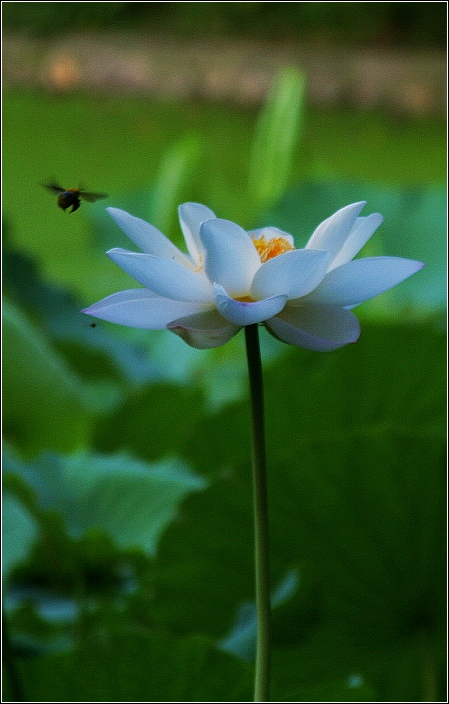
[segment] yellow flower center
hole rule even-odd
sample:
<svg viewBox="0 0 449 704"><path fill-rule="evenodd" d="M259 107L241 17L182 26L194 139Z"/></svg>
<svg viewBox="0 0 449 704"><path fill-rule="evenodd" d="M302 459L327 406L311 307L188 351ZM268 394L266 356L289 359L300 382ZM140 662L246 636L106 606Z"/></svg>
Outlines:
<svg viewBox="0 0 449 704"><path fill-rule="evenodd" d="M257 239L253 238L253 242L260 257L262 263L285 252L294 250L295 249L288 240L282 237L276 237L266 240L263 235L261 238Z"/></svg>

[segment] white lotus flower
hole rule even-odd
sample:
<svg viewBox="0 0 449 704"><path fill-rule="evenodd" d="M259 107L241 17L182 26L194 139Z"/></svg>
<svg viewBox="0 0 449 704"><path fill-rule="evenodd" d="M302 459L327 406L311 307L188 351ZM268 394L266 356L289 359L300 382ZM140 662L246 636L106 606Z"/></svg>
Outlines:
<svg viewBox="0 0 449 704"><path fill-rule="evenodd" d="M317 351L333 350L357 340L360 333L359 322L350 309L396 285L422 268L422 262L401 258L384 256L353 259L384 219L379 213L358 217L366 202L357 202L341 209L319 225L304 249L295 249L292 236L273 227L247 232L235 223L217 218L209 208L193 202L179 206L180 223L185 238L188 254L181 252L174 244L152 225L121 210L108 208L108 212L119 226L142 251L138 253L119 248L112 249L106 254L144 287L114 293L83 311L89 315L126 326L150 329L167 328L179 335L192 347L209 348L223 345L244 326L261 323L277 338L290 344Z"/></svg>

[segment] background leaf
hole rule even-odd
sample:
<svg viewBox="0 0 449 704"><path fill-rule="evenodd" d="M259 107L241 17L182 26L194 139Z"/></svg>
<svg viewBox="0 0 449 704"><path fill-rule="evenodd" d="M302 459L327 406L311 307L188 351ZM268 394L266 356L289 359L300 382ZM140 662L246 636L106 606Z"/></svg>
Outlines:
<svg viewBox="0 0 449 704"><path fill-rule="evenodd" d="M265 373L272 571L274 586L292 568L299 572L299 589L273 613L274 642L287 696L287 686L300 688L313 681L347 677L357 671L370 685L383 691L384 653L396 647L406 662L411 648L414 660L424 661L421 636L430 641L432 667L440 672L444 623L445 569L441 558L445 543L445 400L441 379L444 372L443 336L426 327L364 326L360 343L325 356L291 349ZM150 620L185 633L201 631L223 638L241 605L252 600L251 481L248 459L249 433L245 403L230 405L198 426L186 448L193 465L215 479L203 493L190 497L184 505L182 524L172 524L163 536L152 579L153 601L147 605ZM422 695L423 680L417 677L411 686L396 684L399 699ZM297 650L304 667L283 669L281 653ZM320 668L307 674L308 652L315 642ZM328 647L330 633L335 633L338 643Z"/></svg>
<svg viewBox="0 0 449 704"><path fill-rule="evenodd" d="M3 304L3 325L4 339L3 350L5 433L8 438L20 443L24 450L35 452L47 447L57 450L75 450L87 442L92 414L91 408L95 402L95 392L89 390L56 353L51 344L37 328L29 322L17 307L5 300ZM98 406L102 402L97 395Z"/></svg>
<svg viewBox="0 0 449 704"><path fill-rule="evenodd" d="M40 509L60 512L68 532L72 537L79 538L91 529L99 529L115 541L120 548L137 548L154 556L162 530L173 520L177 507L183 498L191 492L205 488L206 481L190 471L184 463L173 458L151 466L124 453L113 456L104 456L84 453L63 457L48 453L31 464L26 465L13 458L5 462L5 471L22 478L33 489Z"/></svg>
<svg viewBox="0 0 449 704"><path fill-rule="evenodd" d="M2 503L2 568L3 578L8 578L11 571L15 566L28 557L30 550L38 535L37 527L36 523L26 510L14 496L4 491Z"/></svg>
<svg viewBox="0 0 449 704"><path fill-rule="evenodd" d="M251 670L246 664L216 650L211 642L204 638L177 639L164 633L143 634L117 633L90 642L70 653L33 659L22 662L21 670L25 691L31 693L36 700L63 701L120 701L124 702L171 701L218 701L225 695L227 701L249 701L251 697Z"/></svg>
<svg viewBox="0 0 449 704"><path fill-rule="evenodd" d="M254 205L256 212L271 206L284 192L289 181L294 152L300 133L306 78L298 69L288 68L280 71L272 85L263 108L259 115L252 147L249 175L249 199Z"/></svg>

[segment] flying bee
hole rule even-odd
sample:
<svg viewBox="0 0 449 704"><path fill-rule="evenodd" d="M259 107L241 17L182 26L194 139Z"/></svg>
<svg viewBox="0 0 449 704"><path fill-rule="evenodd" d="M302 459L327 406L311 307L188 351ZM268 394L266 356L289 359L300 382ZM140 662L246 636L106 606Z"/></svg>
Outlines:
<svg viewBox="0 0 449 704"><path fill-rule="evenodd" d="M51 182L47 184L42 184L45 188L58 195L57 202L58 206L65 211L65 210L71 206L72 208L70 212L76 211L80 206L80 198L89 202L94 202L99 199L106 198L108 194L104 193L96 193L86 192L82 187L65 189L55 183Z"/></svg>

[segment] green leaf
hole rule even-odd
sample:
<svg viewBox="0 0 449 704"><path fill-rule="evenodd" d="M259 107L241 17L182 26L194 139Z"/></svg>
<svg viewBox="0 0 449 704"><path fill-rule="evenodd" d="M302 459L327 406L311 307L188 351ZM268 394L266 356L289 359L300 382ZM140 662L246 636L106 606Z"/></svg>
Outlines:
<svg viewBox="0 0 449 704"><path fill-rule="evenodd" d="M103 452L111 453L125 447L143 459L152 460L168 455L177 454L197 421L204 411L204 402L201 392L192 383L184 388L178 385L158 383L144 388L129 395L128 399L116 412L101 420L96 428L95 443Z"/></svg>
<svg viewBox="0 0 449 704"><path fill-rule="evenodd" d="M118 546L122 548L137 547L152 555L156 554L157 545L162 532L173 519L179 504L187 495L206 487L206 481L193 473L179 460L169 459L150 466L122 453L112 457L82 455L72 456L63 463L64 478L73 504L72 524L80 533L92 526L98 526L115 539Z"/></svg>
<svg viewBox="0 0 449 704"><path fill-rule="evenodd" d="M59 348L70 366L86 376L117 376L117 367L122 377L135 384L144 382L157 374L142 344L134 343L132 339L123 342L118 334L111 334L117 331L117 326L97 325L95 332L91 327L90 319L81 312L82 305L71 292L64 288L56 286L42 279L35 258L18 251L11 250L6 241L3 259L3 283L8 296L15 304L33 320L39 320L41 326ZM113 220L105 213L109 225Z"/></svg>
<svg viewBox="0 0 449 704"><path fill-rule="evenodd" d="M220 647L225 651L237 655L242 658L250 661L255 658L257 637L257 614L255 602L249 602L243 604L239 609L235 623L231 630L220 643ZM273 609L289 601L294 593L297 591L299 581L297 571L292 569L285 576L281 583L277 585L275 590L272 590L270 600Z"/></svg>
<svg viewBox="0 0 449 704"><path fill-rule="evenodd" d="M329 681L308 687L300 684L295 686L285 687L285 686L280 689L281 694L277 694L274 688L274 695L275 701L310 702L360 702L379 701L378 697L373 690L371 686L364 682L363 678L356 674L348 676L344 679L333 681Z"/></svg>
<svg viewBox="0 0 449 704"><path fill-rule="evenodd" d="M33 488L41 509L60 512L71 536L77 538L84 535L93 528L103 530L121 549L138 548L151 555L155 554L161 533L172 520L181 501L191 492L200 490L206 486L206 481L189 470L185 464L173 458L154 465L149 465L125 453L109 456L80 453L69 456L45 455L28 465L10 457L6 457L5 470L22 478ZM19 490L19 499L24 497Z"/></svg>
<svg viewBox="0 0 449 704"><path fill-rule="evenodd" d="M146 634L123 633L92 639L74 652L25 660L20 663L20 672L27 697L29 701L165 702L249 701L251 697L251 669L244 663L215 649L210 641L200 637L178 639L164 633Z"/></svg>
<svg viewBox="0 0 449 704"><path fill-rule="evenodd" d="M421 632L413 636L395 638L394 644L377 650L370 641L368 632L363 645L353 640L348 640L347 633L340 631L337 624L330 628L328 624L321 624L311 639L300 648L274 649L272 661L272 697L278 701L403 701L407 702L422 701L445 701L445 638L431 642Z"/></svg>
<svg viewBox="0 0 449 704"><path fill-rule="evenodd" d="M120 193L115 200L114 207L118 207L149 222L175 241L179 241L181 234L178 222L177 211L179 204L186 199L185 193L190 191L189 186L195 177L202 150L201 140L197 136L189 135L178 140L165 151L154 179L148 186L134 190L128 193ZM105 211L91 211L91 219L94 226L96 243L99 250L103 252L107 248L122 246L129 249L130 241L116 225ZM127 278L120 277L124 282ZM116 275L113 280L118 280Z"/></svg>
<svg viewBox="0 0 449 704"><path fill-rule="evenodd" d="M445 580L444 546L445 536L445 395L441 380L445 372L444 337L428 326L364 326L360 342L333 353L319 355L291 348L265 372L269 505L270 511L272 582L274 586L289 570L297 569L300 587L273 614L274 646L282 652L303 648L307 664L307 647L323 629L323 644L333 631L338 632L338 647L328 650L312 680L281 670L285 695L324 681L331 682L358 672L363 678L369 670L369 682L377 691L383 676L381 653L423 633L439 658L441 626L444 622ZM163 535L152 578L153 600L147 607L149 620L185 633L201 631L220 638L227 634L242 604L254 600L252 505L248 406L237 402L200 423L185 446L192 465L215 479L203 493L189 497L183 506L183 525L173 523ZM353 655L370 651L378 664L372 668Z"/></svg>
<svg viewBox="0 0 449 704"><path fill-rule="evenodd" d="M163 157L151 191L151 196L147 211L143 218L165 233L172 232L177 221L177 208L183 198L183 193L189 180L192 180L199 161L201 149L201 144L198 138L190 136L182 138L167 150Z"/></svg>
<svg viewBox="0 0 449 704"><path fill-rule="evenodd" d="M285 68L277 75L261 113L256 127L250 163L249 184L249 198L258 212L272 205L284 192L289 180L294 151L299 137L301 115L303 106L305 87L305 77L297 68Z"/></svg>
<svg viewBox="0 0 449 704"><path fill-rule="evenodd" d="M89 426L94 408L95 396L67 366L38 329L28 321L16 306L4 300L3 306L3 388L5 435L21 445L23 451L34 452L47 447L62 451L74 450L85 443L89 435Z"/></svg>
<svg viewBox="0 0 449 704"><path fill-rule="evenodd" d="M28 557L30 550L36 539L38 534L37 524L15 497L9 493L4 492L2 502L2 567L3 577L7 579L14 568Z"/></svg>

